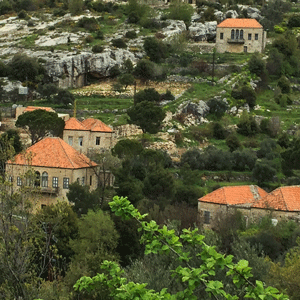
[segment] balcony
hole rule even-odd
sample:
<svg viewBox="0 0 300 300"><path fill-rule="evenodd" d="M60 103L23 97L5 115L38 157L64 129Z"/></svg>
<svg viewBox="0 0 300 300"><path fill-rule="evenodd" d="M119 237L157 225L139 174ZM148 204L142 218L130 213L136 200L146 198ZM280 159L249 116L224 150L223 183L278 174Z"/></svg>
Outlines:
<svg viewBox="0 0 300 300"><path fill-rule="evenodd" d="M49 194L58 195L59 191L59 190L58 186L57 188L47 187L41 187L40 189L39 187L39 192L45 194Z"/></svg>
<svg viewBox="0 0 300 300"><path fill-rule="evenodd" d="M227 42L230 43L241 44L245 43L245 39L227 39Z"/></svg>

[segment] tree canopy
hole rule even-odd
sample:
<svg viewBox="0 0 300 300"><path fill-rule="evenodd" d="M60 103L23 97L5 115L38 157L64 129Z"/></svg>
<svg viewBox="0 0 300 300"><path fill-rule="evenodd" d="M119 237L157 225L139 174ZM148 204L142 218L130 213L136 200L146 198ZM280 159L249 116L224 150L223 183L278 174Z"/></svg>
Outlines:
<svg viewBox="0 0 300 300"><path fill-rule="evenodd" d="M27 112L19 116L16 122L16 127L20 127L25 129L29 131L30 137L31 137L32 145L39 141L48 135L57 136L61 136L64 128L65 124L64 120L62 118L58 117L57 113L52 112L48 112L44 110L39 109L29 112Z"/></svg>

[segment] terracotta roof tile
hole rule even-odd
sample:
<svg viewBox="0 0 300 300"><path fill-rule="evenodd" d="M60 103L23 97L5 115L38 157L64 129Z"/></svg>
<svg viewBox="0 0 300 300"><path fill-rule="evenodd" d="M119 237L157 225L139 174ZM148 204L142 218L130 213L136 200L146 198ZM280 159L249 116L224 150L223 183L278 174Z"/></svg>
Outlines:
<svg viewBox="0 0 300 300"><path fill-rule="evenodd" d="M203 202L215 203L216 204L233 205L246 204L255 202L267 195L267 192L257 186L251 185L246 186L228 186L220 188L214 191L199 199L198 201Z"/></svg>
<svg viewBox="0 0 300 300"><path fill-rule="evenodd" d="M73 117L70 118L70 119L65 122L65 126L64 129L67 130L79 130L88 131L88 130L80 121Z"/></svg>
<svg viewBox="0 0 300 300"><path fill-rule="evenodd" d="M11 160L7 162L8 164L25 165L48 167L54 168L75 169L85 168L93 166L97 166L97 164L84 155L80 153L61 139L56 137L47 137L28 148L25 153L21 153L17 155Z"/></svg>
<svg viewBox="0 0 300 300"><path fill-rule="evenodd" d="M82 123L88 130L96 132L112 132L112 129L101 121L97 119L89 118L84 120L83 119Z"/></svg>
<svg viewBox="0 0 300 300"><path fill-rule="evenodd" d="M253 205L252 206L252 207L257 208L271 208L276 210L289 211L300 211L300 186L285 186L287 187L282 187L278 188L270 193L262 199Z"/></svg>
<svg viewBox="0 0 300 300"><path fill-rule="evenodd" d="M25 108L24 112L28 112L36 110L44 110L50 112L56 112L50 107L39 107L33 106L29 106Z"/></svg>
<svg viewBox="0 0 300 300"><path fill-rule="evenodd" d="M257 20L253 19L237 19L230 18L226 19L216 26L219 28L263 28L263 27Z"/></svg>

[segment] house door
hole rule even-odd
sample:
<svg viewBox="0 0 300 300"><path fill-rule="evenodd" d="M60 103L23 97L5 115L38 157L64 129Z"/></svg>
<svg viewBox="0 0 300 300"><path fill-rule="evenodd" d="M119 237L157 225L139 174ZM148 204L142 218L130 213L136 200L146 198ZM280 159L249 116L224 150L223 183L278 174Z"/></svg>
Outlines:
<svg viewBox="0 0 300 300"><path fill-rule="evenodd" d="M247 53L247 46L244 46L244 52Z"/></svg>

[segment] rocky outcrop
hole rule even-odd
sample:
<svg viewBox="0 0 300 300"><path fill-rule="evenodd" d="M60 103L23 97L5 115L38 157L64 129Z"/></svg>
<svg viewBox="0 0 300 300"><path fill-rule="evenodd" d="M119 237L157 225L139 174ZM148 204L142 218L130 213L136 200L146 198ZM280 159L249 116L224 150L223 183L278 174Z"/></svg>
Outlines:
<svg viewBox="0 0 300 300"><path fill-rule="evenodd" d="M182 33L187 30L187 28L184 22L185 21L177 20L166 20L166 23L169 24L165 27L164 27L162 31L165 36L165 40L167 40L171 38L175 35L181 34Z"/></svg>
<svg viewBox="0 0 300 300"><path fill-rule="evenodd" d="M186 102L179 106L178 110L180 113L187 114L191 114L195 116L199 119L202 117L205 117L209 112L209 108L207 104L202 100L201 100L196 103L190 101Z"/></svg>
<svg viewBox="0 0 300 300"><path fill-rule="evenodd" d="M189 28L189 32L191 37L196 41L210 41L216 38L216 31L217 21L212 21L210 22L200 23L196 22L192 22Z"/></svg>
<svg viewBox="0 0 300 300"><path fill-rule="evenodd" d="M43 59L45 61L44 65L46 70L47 75L51 78L53 82L57 82L59 86L63 88L76 87L80 87L85 85L87 75L89 74L95 77L102 78L109 76L111 68L115 66L115 65L122 66L125 60L130 59L134 64L137 60L134 55L134 54L129 51L121 49L106 49L103 53L95 54L88 52L83 52L79 54L61 53L53 53L49 52L44 54L40 53L38 57Z"/></svg>

